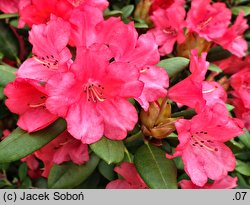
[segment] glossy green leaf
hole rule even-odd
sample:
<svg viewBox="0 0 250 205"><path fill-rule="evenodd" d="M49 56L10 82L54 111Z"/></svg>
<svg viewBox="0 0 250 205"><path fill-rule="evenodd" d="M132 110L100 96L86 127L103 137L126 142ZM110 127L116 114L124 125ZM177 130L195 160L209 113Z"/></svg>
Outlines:
<svg viewBox="0 0 250 205"><path fill-rule="evenodd" d="M112 16L122 16L123 12L122 14L122 11L118 10L114 10L110 11L111 10L107 9L104 11L104 17L107 18L111 17Z"/></svg>
<svg viewBox="0 0 250 205"><path fill-rule="evenodd" d="M244 10L242 11L244 11L244 16L246 16L250 15L250 6L238 6L234 7L231 9L233 14L236 15L238 15L240 11Z"/></svg>
<svg viewBox="0 0 250 205"><path fill-rule="evenodd" d="M19 167L18 172L19 179L22 181L24 181L27 176L27 174L28 168L26 163L22 163Z"/></svg>
<svg viewBox="0 0 250 205"><path fill-rule="evenodd" d="M211 48L209 52L208 53L207 57L207 61L211 62L220 60L230 57L232 54L228 51L219 46L218 46Z"/></svg>
<svg viewBox="0 0 250 205"><path fill-rule="evenodd" d="M124 145L122 141L118 141L110 140L105 137L101 137L103 138L97 142L90 145L90 147L95 154L97 155L107 163L109 164L113 163L117 163L121 162L124 157Z"/></svg>
<svg viewBox="0 0 250 205"><path fill-rule="evenodd" d="M194 109L187 109L189 110L185 110L178 112L172 114L171 117L175 118L180 117L184 117L186 119L191 119L196 113Z"/></svg>
<svg viewBox="0 0 250 205"><path fill-rule="evenodd" d="M209 66L208 70L213 71L219 73L224 72L216 65L211 63Z"/></svg>
<svg viewBox="0 0 250 205"><path fill-rule="evenodd" d="M3 100L4 98L4 88L2 87L0 87L0 100Z"/></svg>
<svg viewBox="0 0 250 205"><path fill-rule="evenodd" d="M136 22L134 25L135 28L138 28L141 29L139 28L144 29L149 28L149 26L145 23Z"/></svg>
<svg viewBox="0 0 250 205"><path fill-rule="evenodd" d="M0 163L5 163L15 161L20 159L32 153L45 145L55 138L60 134L66 129L66 124L64 120L60 119L59 119L51 125L44 129L30 134L18 128L12 132L9 136L2 141L0 143Z"/></svg>
<svg viewBox="0 0 250 205"><path fill-rule="evenodd" d="M250 135L249 131L245 130L245 133L240 136L239 137L240 141L250 150Z"/></svg>
<svg viewBox="0 0 250 205"><path fill-rule="evenodd" d="M110 165L106 163L106 162L102 160L99 164L98 167L98 169L102 176L103 176L110 181L115 179L114 165L110 164Z"/></svg>
<svg viewBox="0 0 250 205"><path fill-rule="evenodd" d="M162 60L157 64L157 66L162 67L166 70L170 78L174 76L186 68L189 64L189 59L182 57L172 57L174 58L170 58Z"/></svg>
<svg viewBox="0 0 250 205"><path fill-rule="evenodd" d="M237 164L235 170L242 174L246 176L250 176L250 164L248 163L246 163L240 160L237 160Z"/></svg>
<svg viewBox="0 0 250 205"><path fill-rule="evenodd" d="M122 13L123 18L125 18L129 17L132 13L134 9L134 5L128 5L124 7L121 9L121 10L123 14Z"/></svg>
<svg viewBox="0 0 250 205"><path fill-rule="evenodd" d="M14 61L18 58L19 46L18 46L19 44L17 39L12 30L2 21L0 21L0 52L4 54L4 56L5 56L11 60L15 60Z"/></svg>
<svg viewBox="0 0 250 205"><path fill-rule="evenodd" d="M138 150L135 154L134 162L137 169L140 175L144 181L150 188L159 189L164 189L177 188L177 172L176 167L173 161L166 158L165 153L165 152L158 148L154 146L149 144L146 144L141 147Z"/></svg>
<svg viewBox="0 0 250 205"><path fill-rule="evenodd" d="M94 154L92 154L89 161L86 164L82 165L77 165L70 162L64 163L61 165L54 165L51 170L48 179L48 187L50 188L57 189L68 188L73 188L79 185L87 179L94 171L98 164L100 159Z"/></svg>
<svg viewBox="0 0 250 205"><path fill-rule="evenodd" d="M15 78L16 77L15 72L16 74L17 69L14 68L6 65L0 65L0 86L5 87L8 83L13 81Z"/></svg>

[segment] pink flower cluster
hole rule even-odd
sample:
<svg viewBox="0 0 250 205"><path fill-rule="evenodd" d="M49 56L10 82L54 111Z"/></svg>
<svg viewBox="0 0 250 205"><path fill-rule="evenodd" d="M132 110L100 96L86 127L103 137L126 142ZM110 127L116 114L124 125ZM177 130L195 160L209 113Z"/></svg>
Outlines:
<svg viewBox="0 0 250 205"><path fill-rule="evenodd" d="M146 111L149 107L149 103L167 95L168 76L165 70L155 66L160 58L156 44L151 34L146 34L139 36L132 23L126 25L118 18L103 19L102 11L107 5L107 1L70 1L62 0L41 2L31 1L20 13L20 20L33 27L29 33L29 40L33 47L32 51L33 56L25 61L18 70L16 80L6 86L5 91L7 97L6 104L11 111L20 115L17 125L23 129L32 132L42 129L61 117L67 121L67 130L74 138L80 140L84 144L90 144L99 140L103 135L113 140L123 140L127 135L127 131L131 131L138 120L138 115L136 109L127 99L132 98L136 99ZM33 18L33 8L35 12L40 9L41 18ZM76 54L73 61L69 45L75 48ZM61 8L67 9L68 15L63 12L63 18L59 17L62 11L57 10Z"/></svg>
<svg viewBox="0 0 250 205"><path fill-rule="evenodd" d="M245 55L247 48L247 42L243 39L243 34L248 27L247 21L243 18L244 12L240 12L233 25L230 25L232 13L230 9L227 8L225 3L221 2L211 3L211 0L191 0L191 7L187 14L183 6L186 2L182 0L175 0L170 6L158 7L153 4L154 10L150 16L155 26L154 28L148 31L154 35L157 43L160 47L159 51L163 56L172 52L175 42L182 44L185 40L184 28L188 28L186 34L194 33L209 42L212 42L221 46L229 51L233 54L239 57L243 57Z"/></svg>
<svg viewBox="0 0 250 205"><path fill-rule="evenodd" d="M175 124L178 134L179 144L176 148L175 152L173 156L166 154L167 158L172 158L177 156L181 156L183 161L185 170L195 185L202 187L207 183L208 178L217 181L227 176L228 171L233 171L236 165L236 160L234 155L230 149L223 143L243 133L242 129L243 125L241 121L236 118L230 117L225 104L227 97L223 88L217 83L213 81L204 81L206 72L209 64L205 61L206 53L202 53L200 58L198 57L197 50L193 50L190 65L191 75L170 88L168 94L170 98L176 102L190 107L195 109L197 113L191 120L182 119L178 120Z"/></svg>
<svg viewBox="0 0 250 205"><path fill-rule="evenodd" d="M45 166L42 176L47 177L53 164L60 164L69 160L79 165L89 160L88 145L96 142L104 136L112 140L123 140L134 127L138 120L138 113L134 105L129 102L131 98L136 100L145 111L149 110L149 104L164 96L176 103L179 107L186 106L195 110L196 114L192 119L180 119L174 124L177 130L179 143L173 155L165 154L168 159L179 156L183 159L185 171L191 180L182 180L179 184L181 188L232 188L236 186L237 178L229 177L228 172L233 171L236 165L236 159L230 148L225 145L226 142L243 133L244 122L246 128L250 130L250 74L249 63L242 63L239 73L228 66L236 57L217 63L225 72L234 73L230 79L234 104L237 118L230 117L226 107L227 93L221 85L214 81L207 81L206 76L209 64L206 60L207 53L203 52L200 56L197 49L192 49L190 57L190 75L169 88L169 79L165 70L156 66L160 59L160 55L165 55L171 53L176 42L180 44L184 43L187 33L194 33L207 41L218 44L238 57L244 56L248 45L242 36L248 26L241 11L235 22L231 25L231 12L224 3L213 3L209 0L192 0L191 8L186 15L183 0L162 1L154 0L149 14L155 26L145 34L138 35L133 23L124 24L120 18L111 17L105 21L102 11L108 6L107 0L46 0L42 1L32 0L11 1L10 7L3 6L7 1L1 1L0 9L5 12L20 12L19 27L26 25L32 28L29 32L29 40L32 45L32 56L23 62L17 72L15 80L7 85L4 92L7 97L6 104L10 111L19 115L17 125L28 132L33 132L43 129L59 118L64 118L67 123L67 130L51 142L31 155L22 160L28 163L30 174L34 177L41 174L38 170L38 164L35 158L42 160ZM133 164L126 162L115 168L116 172L125 178L113 181L108 184L106 188L149 188L141 178ZM208 179L212 179L214 183L208 183ZM244 61L249 62L248 56ZM20 6L15 6L18 1ZM187 28L186 34L183 28Z"/></svg>

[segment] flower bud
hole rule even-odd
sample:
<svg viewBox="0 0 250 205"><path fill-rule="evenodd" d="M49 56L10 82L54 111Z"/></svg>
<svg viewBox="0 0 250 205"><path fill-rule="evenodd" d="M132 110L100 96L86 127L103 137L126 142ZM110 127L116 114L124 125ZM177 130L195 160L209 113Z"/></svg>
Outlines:
<svg viewBox="0 0 250 205"><path fill-rule="evenodd" d="M138 3L134 13L134 17L141 20L145 21L147 24L152 25L152 21L150 19L149 14L150 8L153 2L152 0L140 0L140 2Z"/></svg>
<svg viewBox="0 0 250 205"><path fill-rule="evenodd" d="M177 55L180 56L184 57L189 58L191 54L191 49L192 51L195 47L196 48L198 49L198 53L199 55L203 52L208 52L211 47L212 44L204 39L198 36L197 34L188 32L186 36L186 40L184 43L177 46Z"/></svg>
<svg viewBox="0 0 250 205"><path fill-rule="evenodd" d="M160 99L156 101L151 103L150 104L148 111L146 111L142 110L140 114L141 126L142 132L147 136L151 136L158 139L162 139L166 137L174 131L175 131L175 122L180 118L171 118L171 106L167 101L166 99Z"/></svg>

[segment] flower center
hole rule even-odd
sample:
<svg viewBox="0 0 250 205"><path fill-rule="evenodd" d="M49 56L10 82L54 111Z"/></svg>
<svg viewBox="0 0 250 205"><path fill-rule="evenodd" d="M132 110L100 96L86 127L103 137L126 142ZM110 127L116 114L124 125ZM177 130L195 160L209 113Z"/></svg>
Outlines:
<svg viewBox="0 0 250 205"><path fill-rule="evenodd" d="M218 148L214 148L211 144L215 143L211 140L206 140L201 137L201 135L207 135L207 132L200 131L202 132L197 132L191 136L191 142L192 146L199 146L200 148L204 148L208 150L213 152L217 152L218 150Z"/></svg>
<svg viewBox="0 0 250 205"><path fill-rule="evenodd" d="M103 95L104 87L99 84L89 83L87 83L84 87L84 94L85 92L87 96L87 100L89 101L93 100L92 101L96 103L96 102L100 101L101 102L105 101L106 98Z"/></svg>
<svg viewBox="0 0 250 205"><path fill-rule="evenodd" d="M58 59L57 61L53 55L48 56L50 55L48 55L44 57L40 57L36 55L34 55L33 58L35 60L43 65L43 66L49 68L47 69L57 70L58 68Z"/></svg>
<svg viewBox="0 0 250 205"><path fill-rule="evenodd" d="M41 96L40 99L42 99L37 102L33 103L28 103L27 105L31 108L37 108L41 107L45 109L46 108L45 104L46 98L46 96Z"/></svg>
<svg viewBox="0 0 250 205"><path fill-rule="evenodd" d="M205 28L206 26L207 28L207 26L211 21L211 20L214 18L210 17L209 18L200 22L197 27L199 31L200 30L201 30Z"/></svg>
<svg viewBox="0 0 250 205"><path fill-rule="evenodd" d="M177 32L173 27L169 26L162 30L163 32L164 33L168 35L175 36L177 36Z"/></svg>

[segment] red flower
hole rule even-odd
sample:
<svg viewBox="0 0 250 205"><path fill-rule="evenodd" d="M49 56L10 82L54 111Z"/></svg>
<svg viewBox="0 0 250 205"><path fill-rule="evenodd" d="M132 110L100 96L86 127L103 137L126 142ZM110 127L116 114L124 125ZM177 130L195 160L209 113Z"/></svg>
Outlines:
<svg viewBox="0 0 250 205"><path fill-rule="evenodd" d="M183 5L173 4L172 6L164 10L163 9L159 9L153 12L153 13L150 17L154 23L155 27L148 32L152 33L155 37L156 43L160 46L159 51L162 56L163 56L172 52L174 45L176 41L180 44L184 42L185 40L184 30L183 30L185 26L185 22L184 20L186 13L184 8ZM175 14L178 13L178 15Z"/></svg>
<svg viewBox="0 0 250 205"><path fill-rule="evenodd" d="M203 186L202 187L195 185L192 181L188 180L182 180L179 182L179 186L183 189L232 189L237 187L237 177L225 176L225 177L219 180L217 180L212 183L207 183Z"/></svg>
<svg viewBox="0 0 250 205"><path fill-rule="evenodd" d="M190 61L190 67L191 75L189 76L185 79L176 84L172 87L169 89L168 94L169 98L174 101L178 103L186 105L197 110L201 110L203 109L205 105L205 101L203 97L202 90L202 82L204 81L207 70L209 64L206 60L206 53L202 53L200 58L198 58L198 51L196 50L192 50L192 55Z"/></svg>
<svg viewBox="0 0 250 205"><path fill-rule="evenodd" d="M184 168L194 184L198 186L204 186L209 178L213 180L220 180L227 175L228 171L233 171L236 165L236 160L231 150L223 143L243 133L242 124L239 120L228 117L228 112L224 105L220 104L216 104L211 108L206 108L203 112L198 114L190 120L186 120L182 119L177 121L175 124L178 132L178 137L180 144L176 147L176 151L173 156L166 154L167 158L172 158L177 156L181 156L184 163Z"/></svg>
<svg viewBox="0 0 250 205"><path fill-rule="evenodd" d="M76 139L80 139L84 143L90 144L96 142L104 135L111 139L120 140L125 138L128 130L132 130L138 119L137 113L133 105L128 102L128 98L138 97L141 93L143 88L143 83L139 79L139 72L137 68L126 63L115 62L109 63L110 58L102 53L109 53L109 48L101 49L88 49L78 48L76 59L71 68L71 72L53 76L46 85L49 95L46 105L52 113L55 113L65 118L68 126L68 130Z"/></svg>
<svg viewBox="0 0 250 205"><path fill-rule="evenodd" d="M17 13L18 11L18 6L19 0L1 0L0 3L0 11L4 12L5 13Z"/></svg>
<svg viewBox="0 0 250 205"><path fill-rule="evenodd" d="M249 67L250 63L250 55L248 55L244 58L240 58L234 55L230 57L222 60L220 61L216 61L215 64L219 66L224 72L229 74L233 74L247 67Z"/></svg>
<svg viewBox="0 0 250 205"><path fill-rule="evenodd" d="M225 3L216 3L210 4L210 0L192 0L191 8L188 12L186 22L187 20L187 26L190 31L198 33L199 36L204 38L208 41L213 41L214 38L218 38L223 36L226 31L228 26L229 26L231 17L231 13L230 9L227 8Z"/></svg>
<svg viewBox="0 0 250 205"><path fill-rule="evenodd" d="M136 67L140 72L140 80L144 83L144 87L142 92L139 97L135 98L141 105L143 109L147 110L149 106L149 102L152 102L156 100L160 97L164 97L167 93L168 81L169 81L167 73L162 69L154 66L159 62L160 58L157 45L152 35L148 34L141 35L138 39L138 35L132 23L126 25L118 18L111 18L106 21L104 21L97 25L96 29L98 34L97 33L96 41L99 43L108 45L111 50L113 55L116 62L125 62L130 64Z"/></svg>
<svg viewBox="0 0 250 205"><path fill-rule="evenodd" d="M30 27L34 24L39 24L46 23L52 14L58 17L60 17L67 21L71 16L72 11L76 8L88 6L94 7L101 11L102 10L103 10L108 6L108 2L105 0L45 0L41 1L35 0L21 0L19 7L20 17L18 27L22 27L26 24Z"/></svg>
<svg viewBox="0 0 250 205"><path fill-rule="evenodd" d="M231 85L234 89L235 94L241 99L243 103L246 108L250 109L250 69L248 68L246 68L231 76L230 81Z"/></svg>
<svg viewBox="0 0 250 205"><path fill-rule="evenodd" d="M147 189L148 187L143 180L142 180L135 167L134 164L126 162L124 162L119 166L115 167L115 171L125 179L119 179L112 181L107 184L106 189Z"/></svg>
<svg viewBox="0 0 250 205"><path fill-rule="evenodd" d="M23 129L29 132L33 132L42 129L50 124L55 121L59 116L52 114L46 109L45 102L48 97L43 86L35 82L22 79L17 79L13 82L8 84L5 88L4 93L8 98L5 102L10 111L20 115L17 124L19 126Z"/></svg>
<svg viewBox="0 0 250 205"><path fill-rule="evenodd" d="M21 78L25 78L32 79L40 81L45 82L53 75L57 74L59 72L64 72L68 70L68 66L71 62L71 54L67 46L69 40L70 34L70 24L59 18L51 15L51 20L46 24L34 25L29 33L29 40L33 46L32 52L34 53L33 57L26 60L19 68L17 73L17 77Z"/></svg>
<svg viewBox="0 0 250 205"><path fill-rule="evenodd" d="M82 142L72 137L69 133L65 131L60 135L49 143L34 153L37 158L43 161L44 165L44 170L41 176L48 177L50 170L54 163L55 164L60 164L64 162L71 161L76 164L80 165L83 164L89 160L88 147L86 144L82 144Z"/></svg>
<svg viewBox="0 0 250 205"><path fill-rule="evenodd" d="M244 20L244 13L245 12L241 11L238 16L234 24L227 30L223 36L217 39L215 39L213 40L224 48L230 51L230 52L238 57L242 57L246 55L246 53L248 46L247 41L245 40L243 35L246 29L249 27L245 18Z"/></svg>

